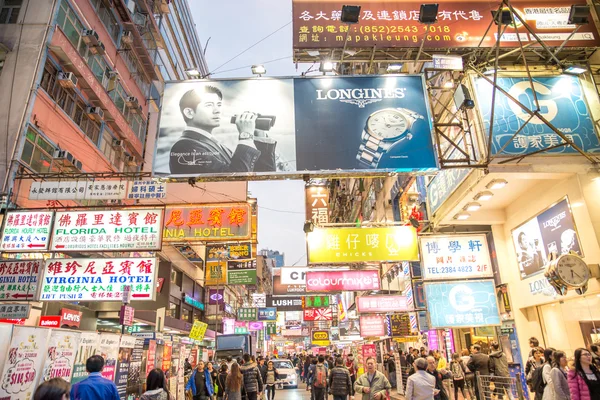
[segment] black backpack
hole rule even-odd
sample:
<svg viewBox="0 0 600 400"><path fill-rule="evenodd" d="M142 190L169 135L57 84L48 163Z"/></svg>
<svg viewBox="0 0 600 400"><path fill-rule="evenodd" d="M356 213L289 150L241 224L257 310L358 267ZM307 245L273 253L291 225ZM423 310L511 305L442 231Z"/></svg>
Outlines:
<svg viewBox="0 0 600 400"><path fill-rule="evenodd" d="M536 368L532 374L531 383L531 387L533 392L540 394L543 394L546 383L544 382L543 375L543 366Z"/></svg>

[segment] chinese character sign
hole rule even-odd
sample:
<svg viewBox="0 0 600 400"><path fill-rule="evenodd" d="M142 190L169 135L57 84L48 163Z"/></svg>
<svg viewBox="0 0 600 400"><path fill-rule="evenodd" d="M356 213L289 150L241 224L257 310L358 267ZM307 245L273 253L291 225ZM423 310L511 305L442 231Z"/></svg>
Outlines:
<svg viewBox="0 0 600 400"><path fill-rule="evenodd" d="M404 296L394 296L390 295L388 296L360 296L356 298L357 311L360 313L378 313L397 312L408 311L407 298Z"/></svg>
<svg viewBox="0 0 600 400"><path fill-rule="evenodd" d="M54 214L53 212L21 211L9 211L5 217L5 222L0 245L0 250L8 252L12 252L16 251L21 252L27 252L47 250L50 237L50 230Z"/></svg>
<svg viewBox="0 0 600 400"><path fill-rule="evenodd" d="M257 320L258 310L257 308L250 308L244 307L238 309L237 318L240 321L255 321Z"/></svg>
<svg viewBox="0 0 600 400"><path fill-rule="evenodd" d="M0 319L27 319L30 314L31 306L28 304L0 304Z"/></svg>
<svg viewBox="0 0 600 400"><path fill-rule="evenodd" d="M468 176L471 171L470 169L458 168L439 170L435 177L431 181L427 187L427 200L429 204L429 209L431 213L435 213L439 208L454 191L455 188Z"/></svg>
<svg viewBox="0 0 600 400"><path fill-rule="evenodd" d="M424 280L446 280L472 278L484 278L493 276L486 234L474 234L468 235L420 236L421 250L421 268Z"/></svg>
<svg viewBox="0 0 600 400"><path fill-rule="evenodd" d="M385 321L385 317L380 315L361 315L360 318L360 327L361 337L365 338L368 337L379 337L386 336Z"/></svg>
<svg viewBox="0 0 600 400"><path fill-rule="evenodd" d="M409 314L394 314L390 316L391 332L393 337L401 337L410 336L412 332L411 331L410 317Z"/></svg>
<svg viewBox="0 0 600 400"><path fill-rule="evenodd" d="M132 182L128 189L127 196L128 199L165 199L167 192L167 183L151 180L145 181L136 181Z"/></svg>
<svg viewBox="0 0 600 400"><path fill-rule="evenodd" d="M326 271L307 272L307 290L317 292L344 291L380 290L381 286L380 279L378 270L351 270L341 271L332 270Z"/></svg>
<svg viewBox="0 0 600 400"><path fill-rule="evenodd" d="M206 323L199 321L195 321L190 332L189 336L190 338L195 340L202 341L205 335L208 326Z"/></svg>
<svg viewBox="0 0 600 400"><path fill-rule="evenodd" d="M249 239L251 234L251 212L249 203L227 203L215 205L193 205L171 206L166 208L163 236L164 241L206 241L214 240L219 241L230 240Z"/></svg>
<svg viewBox="0 0 600 400"><path fill-rule="evenodd" d="M121 302L126 286L130 286L133 300L154 300L156 292L156 285L157 263L155 258L77 258L75 259L50 259L46 260L40 284L40 301L116 301Z"/></svg>
<svg viewBox="0 0 600 400"><path fill-rule="evenodd" d="M310 186L305 188L306 196L306 219L311 221L316 225L323 225L329 223L328 205L329 203L329 192L327 186Z"/></svg>
<svg viewBox="0 0 600 400"><path fill-rule="evenodd" d="M307 309L303 310L303 321L332 321L333 317L333 313L331 307L324 308L315 308Z"/></svg>
<svg viewBox="0 0 600 400"><path fill-rule="evenodd" d="M53 235L51 245L51 250L60 251L108 251L161 250L161 229L163 213L163 209L144 209L128 208L99 211L89 211L57 212L53 229Z"/></svg>
<svg viewBox="0 0 600 400"><path fill-rule="evenodd" d="M30 188L29 199L32 200L116 200L125 199L127 190L128 182L124 181L113 180L93 181L84 180L82 181L45 181L33 182Z"/></svg>
<svg viewBox="0 0 600 400"><path fill-rule="evenodd" d="M252 245L249 243L215 243L206 245L206 255L207 261L216 261L226 259L230 260L247 259L252 258Z"/></svg>
<svg viewBox="0 0 600 400"><path fill-rule="evenodd" d="M266 307L262 308L258 308L258 320L263 321L275 321L277 318L277 308L273 307Z"/></svg>
<svg viewBox="0 0 600 400"><path fill-rule="evenodd" d="M394 227L372 228L317 228L312 232L308 234L308 254L310 263L335 263L381 261L419 261L416 228L407 226L396 226Z"/></svg>
<svg viewBox="0 0 600 400"><path fill-rule="evenodd" d="M493 280L482 280L480 281L468 281L452 283L448 282L425 283L424 285L429 314L431 329L444 328L451 328L501 325L497 301L495 285Z"/></svg>
<svg viewBox="0 0 600 400"><path fill-rule="evenodd" d="M19 261L0 261L0 300L5 301L33 300L36 294L38 282L38 278L42 268L42 260L21 260Z"/></svg>

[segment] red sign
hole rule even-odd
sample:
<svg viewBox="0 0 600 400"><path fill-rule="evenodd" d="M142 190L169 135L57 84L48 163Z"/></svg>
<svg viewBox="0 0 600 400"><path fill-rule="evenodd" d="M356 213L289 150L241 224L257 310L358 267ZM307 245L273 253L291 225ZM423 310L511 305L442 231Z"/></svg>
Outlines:
<svg viewBox="0 0 600 400"><path fill-rule="evenodd" d="M303 321L331 321L333 316L332 311L330 307L326 308L308 309L303 310Z"/></svg>
<svg viewBox="0 0 600 400"><path fill-rule="evenodd" d="M308 291L322 292L339 291L353 291L378 290L381 288L380 284L379 271L375 270L345 270L343 271L308 271L306 277L306 286Z"/></svg>
<svg viewBox="0 0 600 400"><path fill-rule="evenodd" d="M66 326L78 328L80 325L82 314L81 312L64 308L61 308L61 326L68 325Z"/></svg>
<svg viewBox="0 0 600 400"><path fill-rule="evenodd" d="M5 323L17 325L24 325L26 320L27 319L0 319L0 323Z"/></svg>
<svg viewBox="0 0 600 400"><path fill-rule="evenodd" d="M406 296L360 296L356 298L357 311L360 313L376 313L397 312L408 311L407 300Z"/></svg>
<svg viewBox="0 0 600 400"><path fill-rule="evenodd" d="M365 344L363 345L362 346L362 353L363 361L364 365L363 366L366 371L366 360L371 357L375 359L376 361L377 356L376 345L374 344Z"/></svg>
<svg viewBox="0 0 600 400"><path fill-rule="evenodd" d="M155 340L150 340L149 342L147 355L146 370L146 376L155 368L156 354L157 348L157 344Z"/></svg>
<svg viewBox="0 0 600 400"><path fill-rule="evenodd" d="M164 278L157 278L157 293L161 293L165 280Z"/></svg>
<svg viewBox="0 0 600 400"><path fill-rule="evenodd" d="M134 308L130 306L124 305L121 306L120 315L120 324L126 326L132 326L135 312Z"/></svg>
<svg viewBox="0 0 600 400"><path fill-rule="evenodd" d="M60 328L61 324L61 316L42 316L40 318L38 326L42 327L51 328Z"/></svg>
<svg viewBox="0 0 600 400"><path fill-rule="evenodd" d="M381 337L386 336L385 321L385 317L378 315L372 315L368 316L360 316L360 333L362 338L371 337Z"/></svg>
<svg viewBox="0 0 600 400"><path fill-rule="evenodd" d="M491 10L497 10L499 2L492 3L485 1L444 1L439 4L437 22L433 24L419 24L420 1L379 0L363 3L360 15L360 24L348 25L340 21L341 11L344 1L293 0L293 45L296 49L319 48L343 48L347 39L347 47L361 47L365 48L418 47L425 34L425 47L435 48L478 47L483 36L482 47L492 47L496 42L497 28L492 22ZM576 26L567 24L570 7L574 4L583 5L587 3L583 0L534 0L522 1L514 0L511 4L532 30L549 46L559 46L572 33ZM581 26L571 39L565 43L567 47L595 47L600 45L599 36L590 15L590 23ZM501 43L502 47L519 47L517 31L511 24L504 33ZM523 45L536 41L534 37L529 33L519 20L515 18ZM487 30L491 23L493 29Z"/></svg>

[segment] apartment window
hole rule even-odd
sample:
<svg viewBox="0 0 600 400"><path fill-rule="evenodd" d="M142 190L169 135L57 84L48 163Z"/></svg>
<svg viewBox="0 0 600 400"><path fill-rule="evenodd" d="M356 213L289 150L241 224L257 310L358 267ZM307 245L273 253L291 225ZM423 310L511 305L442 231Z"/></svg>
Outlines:
<svg viewBox="0 0 600 400"><path fill-rule="evenodd" d="M114 90L110 92L110 96L113 101L121 113L124 114L125 108L125 100L128 96L122 85L118 82Z"/></svg>
<svg viewBox="0 0 600 400"><path fill-rule="evenodd" d="M167 316L178 319L179 317L179 313L180 305L172 302L169 302L169 308L166 313L166 317Z"/></svg>
<svg viewBox="0 0 600 400"><path fill-rule="evenodd" d="M22 0L0 0L0 24L12 24L16 23L22 4Z"/></svg>
<svg viewBox="0 0 600 400"><path fill-rule="evenodd" d="M63 31L68 38L75 47L79 50L80 44L81 32L83 31L84 27L79 20L75 13L68 5L64 0L60 6L59 12L57 20L57 24Z"/></svg>
<svg viewBox="0 0 600 400"><path fill-rule="evenodd" d="M171 283L175 284L176 286L181 288L182 284L183 274L181 271L174 269L171 270L171 275L170 277Z"/></svg>
<svg viewBox="0 0 600 400"><path fill-rule="evenodd" d="M192 315L192 310L186 307L183 307L181 310L181 320L183 320L189 322L190 322Z"/></svg>
<svg viewBox="0 0 600 400"><path fill-rule="evenodd" d="M55 149L56 148L40 135L32 129L28 129L26 136L26 139L21 157L21 160L34 171L40 173L49 172L51 165Z"/></svg>
<svg viewBox="0 0 600 400"><path fill-rule="evenodd" d="M109 7L105 4L103 0L92 0L92 5L96 10L99 17L105 26L114 43L117 44L120 31L120 26L117 20L112 12Z"/></svg>

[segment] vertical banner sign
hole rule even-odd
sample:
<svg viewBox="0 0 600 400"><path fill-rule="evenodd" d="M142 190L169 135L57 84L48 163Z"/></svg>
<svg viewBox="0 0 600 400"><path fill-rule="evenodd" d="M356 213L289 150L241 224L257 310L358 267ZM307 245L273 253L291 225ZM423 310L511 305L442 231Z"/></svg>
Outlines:
<svg viewBox="0 0 600 400"><path fill-rule="evenodd" d="M86 360L91 356L97 354L97 349L99 345L99 335L95 332L81 332L79 344L74 362L73 372L71 382L73 384L77 383L87 378L88 374L86 370Z"/></svg>
<svg viewBox="0 0 600 400"><path fill-rule="evenodd" d="M363 344L362 347L363 369L364 368L366 372L366 363L368 358L374 358L376 361L377 355L377 353L376 344Z"/></svg>
<svg viewBox="0 0 600 400"><path fill-rule="evenodd" d="M155 340L150 340L149 342L147 354L146 359L146 367L145 376L147 377L150 372L155 368L156 358L157 344Z"/></svg>
<svg viewBox="0 0 600 400"><path fill-rule="evenodd" d="M385 336L386 336L385 321L384 316L380 315L361 315L360 318L360 331L363 338L371 337L375 337L379 338Z"/></svg>
<svg viewBox="0 0 600 400"><path fill-rule="evenodd" d="M132 354L136 341L136 337L124 335L121 338L115 380L115 382L120 399L125 400L126 399L127 385L129 379L129 372Z"/></svg>
<svg viewBox="0 0 600 400"><path fill-rule="evenodd" d="M187 358L185 352L186 354L186 346L183 344L179 344L179 351L180 355L179 362L177 370L177 398L183 400L185 397L185 380L184 376L185 368L185 362Z"/></svg>
<svg viewBox="0 0 600 400"><path fill-rule="evenodd" d="M163 351L162 370L165 372L169 371L171 367L172 361L173 342L171 341L165 341L164 348L163 346Z"/></svg>
<svg viewBox="0 0 600 400"><path fill-rule="evenodd" d="M43 260L22 260L18 261L4 261L0 262L0 301L12 301L33 300L36 295L39 275L42 268Z"/></svg>
<svg viewBox="0 0 600 400"><path fill-rule="evenodd" d="M266 324L266 329L267 335L276 335L277 329L276 324L274 323L270 323L270 322Z"/></svg>
<svg viewBox="0 0 600 400"><path fill-rule="evenodd" d="M0 398L15 400L28 400L32 399L38 381L42 374L42 368L46 353L51 330L40 328L19 326L15 326L8 351L4 360L2 375L0 381Z"/></svg>
<svg viewBox="0 0 600 400"><path fill-rule="evenodd" d="M106 362L101 376L113 382L115 376L117 360L119 353L120 335L116 334L106 334L102 333L100 336L100 342L97 350L97 354L102 356Z"/></svg>
<svg viewBox="0 0 600 400"><path fill-rule="evenodd" d="M133 348L129 365L128 378L127 382L126 397L129 398L137 398L140 393L140 387L141 371L143 354L144 346L144 339L140 338L136 338L135 344Z"/></svg>
<svg viewBox="0 0 600 400"><path fill-rule="evenodd" d="M9 211L5 217L5 223L0 243L0 250L7 252L23 252L44 251L48 249L50 238L51 229L54 212L20 211Z"/></svg>
<svg viewBox="0 0 600 400"><path fill-rule="evenodd" d="M80 332L76 332L64 330L56 330L52 329L50 339L48 345L48 351L44 366L43 373L41 381L46 381L55 378L61 378L70 383L74 367L76 352L79 348Z"/></svg>
<svg viewBox="0 0 600 400"><path fill-rule="evenodd" d="M306 198L306 219L311 221L316 225L323 225L329 223L328 205L329 203L329 192L327 186L310 186L305 188Z"/></svg>

